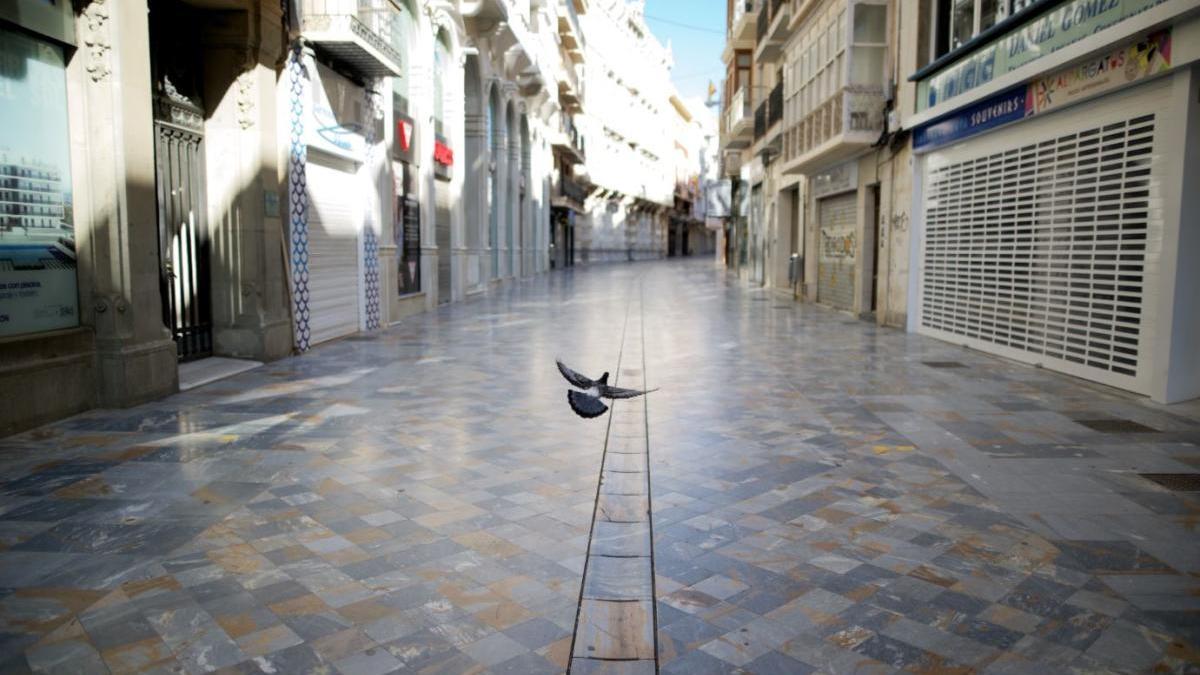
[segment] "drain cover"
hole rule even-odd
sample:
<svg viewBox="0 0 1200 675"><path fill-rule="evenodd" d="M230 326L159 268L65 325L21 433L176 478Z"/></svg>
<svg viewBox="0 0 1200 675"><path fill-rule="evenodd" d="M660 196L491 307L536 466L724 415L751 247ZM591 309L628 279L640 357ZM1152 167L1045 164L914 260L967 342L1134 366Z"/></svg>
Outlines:
<svg viewBox="0 0 1200 675"><path fill-rule="evenodd" d="M1097 420L1076 420L1077 423L1099 432L1106 433L1157 433L1158 430L1151 428L1131 420L1119 419L1101 419Z"/></svg>
<svg viewBox="0 0 1200 675"><path fill-rule="evenodd" d="M1172 491L1183 492L1200 492L1200 473L1170 474L1148 473L1139 475Z"/></svg>
<svg viewBox="0 0 1200 675"><path fill-rule="evenodd" d="M959 362L949 361L926 361L922 363L929 367L942 369L953 368L964 368L968 367Z"/></svg>

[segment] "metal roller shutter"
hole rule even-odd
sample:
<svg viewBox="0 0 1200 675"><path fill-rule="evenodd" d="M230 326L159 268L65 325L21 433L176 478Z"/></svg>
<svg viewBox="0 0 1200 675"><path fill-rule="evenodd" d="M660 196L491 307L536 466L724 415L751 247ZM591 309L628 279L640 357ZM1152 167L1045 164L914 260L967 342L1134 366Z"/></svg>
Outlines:
<svg viewBox="0 0 1200 675"><path fill-rule="evenodd" d="M820 303L827 304L839 309L852 310L854 303L855 268L857 252L856 239L856 218L857 192L848 192L841 195L819 199L818 206L820 245L818 261L818 273L817 298Z"/></svg>
<svg viewBox="0 0 1200 675"><path fill-rule="evenodd" d="M307 182L309 193L309 276L311 342L315 344L356 332L359 328L360 293L359 278L359 238L362 222L359 195L359 184L353 171L355 165L316 153L310 153L307 168Z"/></svg>
<svg viewBox="0 0 1200 675"><path fill-rule="evenodd" d="M919 326L922 333L1146 394L1148 373L1141 346L1159 257L1162 226L1160 184L1163 117L1167 84L1161 81L929 154L925 164L925 211Z"/></svg>

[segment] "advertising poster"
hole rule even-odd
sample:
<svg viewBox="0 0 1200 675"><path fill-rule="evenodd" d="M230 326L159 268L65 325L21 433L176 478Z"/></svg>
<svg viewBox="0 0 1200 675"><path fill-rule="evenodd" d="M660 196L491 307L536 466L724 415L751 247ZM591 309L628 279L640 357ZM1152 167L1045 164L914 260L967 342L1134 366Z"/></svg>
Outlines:
<svg viewBox="0 0 1200 675"><path fill-rule="evenodd" d="M1038 114L1066 106L1078 101L1169 70L1171 66L1171 31L1165 30L1148 36L1138 41L1111 52L1058 71L1031 83L1027 103L1030 114Z"/></svg>
<svg viewBox="0 0 1200 675"><path fill-rule="evenodd" d="M78 325L78 307L66 98L65 64L61 48L20 33L0 28L0 337L68 328Z"/></svg>

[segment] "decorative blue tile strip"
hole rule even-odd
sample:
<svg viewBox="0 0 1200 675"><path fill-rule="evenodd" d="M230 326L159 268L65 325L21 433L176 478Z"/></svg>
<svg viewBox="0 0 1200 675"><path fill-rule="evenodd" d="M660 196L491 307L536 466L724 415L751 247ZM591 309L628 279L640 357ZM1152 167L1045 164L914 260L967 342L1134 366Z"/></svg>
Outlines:
<svg viewBox="0 0 1200 675"><path fill-rule="evenodd" d="M308 247L308 206L306 174L307 148L303 137L305 102L308 92L308 74L303 62L304 57L301 43L297 41L293 46L287 64L289 83L290 144L288 173L291 271L294 318L295 346L301 351L307 351L310 346L309 304L308 271L309 256Z"/></svg>
<svg viewBox="0 0 1200 675"><path fill-rule="evenodd" d="M364 240L363 251L364 289L367 331L380 329L379 241L375 231L374 212L374 199L368 199L368 207L365 211L363 231ZM369 189L374 190L378 188L373 172L376 153L375 121L382 112L375 90L380 84L381 80L372 80L364 87L367 119L365 134L366 149L365 164L369 178Z"/></svg>

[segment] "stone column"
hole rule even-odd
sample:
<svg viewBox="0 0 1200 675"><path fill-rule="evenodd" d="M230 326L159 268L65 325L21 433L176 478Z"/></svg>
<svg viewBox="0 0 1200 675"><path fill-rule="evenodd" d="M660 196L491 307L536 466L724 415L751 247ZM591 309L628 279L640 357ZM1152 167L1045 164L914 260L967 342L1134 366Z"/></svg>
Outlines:
<svg viewBox="0 0 1200 675"><path fill-rule="evenodd" d="M465 286L468 290L474 290L486 283L487 263L483 262L487 254L485 244L487 237L486 231L489 224L487 216L487 180L488 146L486 116L476 111L469 111L464 115L465 137L464 160L461 164L464 172L465 189L463 194L465 229L465 251L468 264L474 264L474 268L467 271Z"/></svg>
<svg viewBox="0 0 1200 675"><path fill-rule="evenodd" d="M94 0L83 8L78 22L81 48L67 66L68 92L72 135L72 172L78 253L81 324L92 327L95 333L97 404L101 406L128 406L169 394L177 389L177 348L163 322L159 264L147 3L143 0Z"/></svg>
<svg viewBox="0 0 1200 675"><path fill-rule="evenodd" d="M282 59L279 6L266 3L255 6L257 18L249 13L232 14L232 20L217 22L204 35L204 99L209 117L205 123L208 222L210 230L213 297L214 353L266 361L289 355L293 344L287 290L287 263L283 237L287 203L280 179L284 176L279 145L275 64Z"/></svg>

